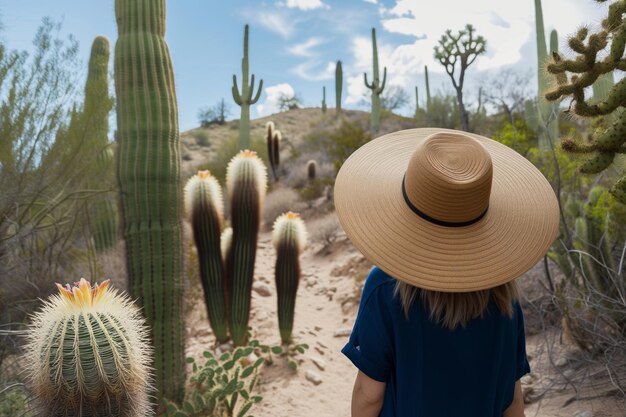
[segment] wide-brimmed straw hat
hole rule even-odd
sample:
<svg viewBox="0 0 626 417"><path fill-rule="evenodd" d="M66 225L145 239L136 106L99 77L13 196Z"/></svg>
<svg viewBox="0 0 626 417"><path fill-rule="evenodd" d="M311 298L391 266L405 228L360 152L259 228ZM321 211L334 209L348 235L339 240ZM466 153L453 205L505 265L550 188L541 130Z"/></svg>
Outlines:
<svg viewBox="0 0 626 417"><path fill-rule="evenodd" d="M496 287L522 275L541 259L557 236L559 225L559 212L557 199L548 181L528 160L510 148L486 137L448 129L423 128L400 131L379 137L362 146L345 161L336 178L334 194L336 211L340 222L348 237L364 256L381 269L395 278L424 289L449 292L467 292Z"/></svg>

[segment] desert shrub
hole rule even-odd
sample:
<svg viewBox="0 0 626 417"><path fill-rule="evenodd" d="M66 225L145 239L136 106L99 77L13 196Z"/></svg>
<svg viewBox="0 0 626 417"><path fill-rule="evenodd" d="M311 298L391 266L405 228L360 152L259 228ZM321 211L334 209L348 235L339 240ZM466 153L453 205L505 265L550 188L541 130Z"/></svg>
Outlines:
<svg viewBox="0 0 626 417"><path fill-rule="evenodd" d="M322 196L327 189L327 187L332 186L332 180L327 179L315 178L314 180L308 181L306 185L298 190L299 195L301 196L303 200L309 202L309 207L312 201Z"/></svg>
<svg viewBox="0 0 626 417"><path fill-rule="evenodd" d="M238 135L232 135L220 143L215 154L210 161L197 167L198 170L203 169L207 169L219 180L221 184L225 184L226 169L231 159L240 151ZM265 163L268 166L267 150L264 141L258 137L253 137L251 140L251 150L255 151L258 155Z"/></svg>
<svg viewBox="0 0 626 417"><path fill-rule="evenodd" d="M199 146L207 147L210 146L209 135L206 131L200 130L198 130L193 133L193 136L196 142Z"/></svg>
<svg viewBox="0 0 626 417"><path fill-rule="evenodd" d="M513 126L509 123L505 123L501 130L495 133L492 138L493 139L513 149L525 157L532 148L537 146L536 138L534 138L532 134L523 122L518 120Z"/></svg>
<svg viewBox="0 0 626 417"><path fill-rule="evenodd" d="M298 211L298 203L301 202L297 192L289 188L278 188L267 194L263 210L263 216L264 226L269 230L273 224L274 220L280 215L288 211Z"/></svg>
<svg viewBox="0 0 626 417"><path fill-rule="evenodd" d="M233 352L226 352L218 356L206 350L203 355L206 360L203 365L198 365L193 358L186 359L192 368L185 400L181 406L166 401L167 416L176 417L201 417L208 416L231 417L236 415L241 417L249 416L248 412L254 404L260 402L263 397L252 394L256 386L258 374L258 369L266 359L260 358L251 363L247 358L255 351L253 346L237 347Z"/></svg>
<svg viewBox="0 0 626 417"><path fill-rule="evenodd" d="M309 226L309 230L311 230L310 238L312 243L320 246L320 252L327 253L332 244L335 242L342 233L339 222L335 214L333 213L313 221Z"/></svg>
<svg viewBox="0 0 626 417"><path fill-rule="evenodd" d="M328 159L324 153L320 152L303 154L298 157L285 168L286 174L281 180L281 183L289 187L296 189L305 187L309 181L307 167L307 161L313 159L317 161L316 178L324 179L333 178L335 174L335 170L333 164L327 161Z"/></svg>

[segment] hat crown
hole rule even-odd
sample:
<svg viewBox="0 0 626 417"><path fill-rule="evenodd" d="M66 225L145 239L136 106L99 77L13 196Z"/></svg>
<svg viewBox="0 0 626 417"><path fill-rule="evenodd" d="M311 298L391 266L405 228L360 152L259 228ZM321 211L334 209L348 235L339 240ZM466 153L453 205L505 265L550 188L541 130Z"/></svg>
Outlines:
<svg viewBox="0 0 626 417"><path fill-rule="evenodd" d="M453 132L441 132L429 136L419 143L409 161L405 176L404 184L406 196L412 205L420 212L437 221L451 223L462 223L471 222L481 217L485 212L489 204L493 170L491 156L479 141L465 134Z"/></svg>

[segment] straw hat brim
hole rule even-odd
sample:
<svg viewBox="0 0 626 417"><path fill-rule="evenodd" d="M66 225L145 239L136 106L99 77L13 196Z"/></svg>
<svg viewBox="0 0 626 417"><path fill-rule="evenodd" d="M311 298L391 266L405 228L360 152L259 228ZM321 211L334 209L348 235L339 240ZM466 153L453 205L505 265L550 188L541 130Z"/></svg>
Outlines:
<svg viewBox="0 0 626 417"><path fill-rule="evenodd" d="M362 146L347 159L337 175L334 192L335 208L342 227L355 246L368 260L393 277L424 289L448 292L469 292L495 287L518 277L535 265L545 254L559 232L559 212L557 199L550 184L537 168L522 156L508 147L488 138L468 133L482 144L492 157L493 177L488 211L479 222L463 227L449 227L436 225L415 214L407 205L402 195L402 181L410 158L421 140L435 133L456 131L445 129L422 128L400 131L379 137Z"/></svg>

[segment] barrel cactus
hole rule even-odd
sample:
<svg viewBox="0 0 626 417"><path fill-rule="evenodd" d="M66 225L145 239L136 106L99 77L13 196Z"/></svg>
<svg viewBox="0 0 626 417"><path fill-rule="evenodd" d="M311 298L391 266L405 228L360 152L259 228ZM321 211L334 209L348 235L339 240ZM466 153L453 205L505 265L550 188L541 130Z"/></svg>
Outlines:
<svg viewBox="0 0 626 417"><path fill-rule="evenodd" d="M228 328L225 301L224 268L220 245L221 231L223 224L223 200L221 188L216 178L207 171L200 171L189 179L185 187L185 205L187 214L192 226L194 239L198 252L200 275L209 321L217 340L224 343L228 337Z"/></svg>
<svg viewBox="0 0 626 417"><path fill-rule="evenodd" d="M182 274L182 187L180 181L180 145L177 104L172 64L165 36L165 0L116 0L115 7L119 35L115 49L115 78L117 122L119 137L117 172L123 217L123 231L126 244L126 258L129 292L140 304L152 330L151 337L155 348L154 357L155 381L158 399L165 397L173 401L182 401L184 394L185 370L182 303L183 297Z"/></svg>
<svg viewBox="0 0 626 417"><path fill-rule="evenodd" d="M245 150L238 153L230 162L227 168L226 178L229 206L231 213L232 239L226 259L227 273L227 292L229 299L229 324L231 336L235 345L242 345L246 342L250 309L251 294L257 245L258 233L261 220L261 214L267 187L267 169L255 151Z"/></svg>
<svg viewBox="0 0 626 417"><path fill-rule="evenodd" d="M282 343L286 344L290 342L293 328L296 296L301 273L300 267L299 256L306 246L307 234L304 222L297 213L289 212L283 214L276 219L273 227L272 242L277 253L275 269L275 277L277 292L278 318L280 335Z"/></svg>
<svg viewBox="0 0 626 417"><path fill-rule="evenodd" d="M47 417L75 416L94 417L116 416L135 417L152 415L148 397L151 379L150 370L151 350L148 340L149 332L139 311L128 297L110 288L108 280L93 287L84 279L77 283L64 287L58 284L59 294L52 295L44 304L43 308L35 314L28 330L24 361L39 411Z"/></svg>
<svg viewBox="0 0 626 417"><path fill-rule="evenodd" d="M307 176L310 181L313 181L316 177L316 172L317 164L315 160L309 160L307 163Z"/></svg>

